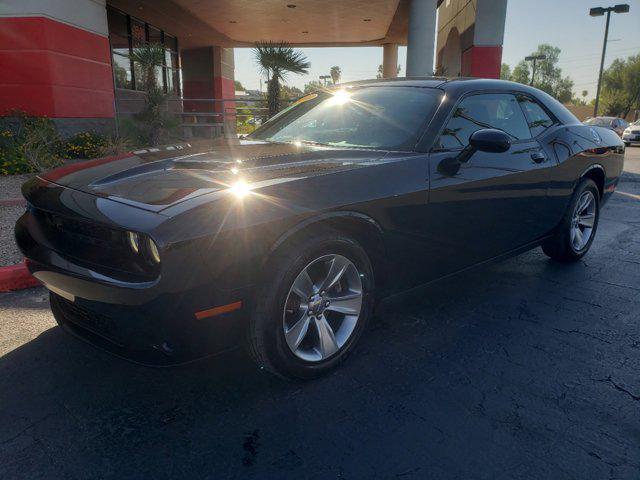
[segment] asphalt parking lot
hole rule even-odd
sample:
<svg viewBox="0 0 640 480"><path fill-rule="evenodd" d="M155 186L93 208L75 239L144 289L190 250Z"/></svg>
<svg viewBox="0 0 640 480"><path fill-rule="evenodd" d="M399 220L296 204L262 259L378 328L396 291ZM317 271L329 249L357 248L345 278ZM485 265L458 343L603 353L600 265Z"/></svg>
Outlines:
<svg viewBox="0 0 640 480"><path fill-rule="evenodd" d="M75 340L56 328L42 288L0 295L0 478L136 478L477 479L640 479L640 161L640 147L629 148L628 172L602 215L597 237L589 255L575 265L559 265L535 250L500 264L468 273L421 291L382 310L356 352L334 375L309 383L286 383L261 372L239 352L175 369L151 369L130 364Z"/></svg>

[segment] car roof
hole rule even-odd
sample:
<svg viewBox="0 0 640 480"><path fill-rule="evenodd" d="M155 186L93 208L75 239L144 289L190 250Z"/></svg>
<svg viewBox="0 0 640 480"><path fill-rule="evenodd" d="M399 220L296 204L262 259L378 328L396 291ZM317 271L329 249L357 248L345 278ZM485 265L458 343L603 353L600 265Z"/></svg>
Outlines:
<svg viewBox="0 0 640 480"><path fill-rule="evenodd" d="M342 84L337 87L362 86L400 86L434 88L441 89L449 96L458 97L469 92L480 91L505 90L525 93L543 102L550 111L564 124L577 124L581 123L566 107L545 92L530 86L514 82L504 80L467 77L400 77L392 79L383 79L367 80Z"/></svg>
<svg viewBox="0 0 640 480"><path fill-rule="evenodd" d="M338 86L383 86L388 85L432 88L439 88L445 90L460 90L509 89L526 91L529 90L537 90L530 87L519 83L502 80L470 77L442 77L435 76L431 77L400 77L389 79L379 79L365 80L345 83Z"/></svg>

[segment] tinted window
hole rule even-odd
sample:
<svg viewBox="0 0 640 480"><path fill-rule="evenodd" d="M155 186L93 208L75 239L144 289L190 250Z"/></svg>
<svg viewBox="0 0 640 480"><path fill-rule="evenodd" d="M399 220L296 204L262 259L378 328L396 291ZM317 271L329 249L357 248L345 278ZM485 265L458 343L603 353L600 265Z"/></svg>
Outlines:
<svg viewBox="0 0 640 480"><path fill-rule="evenodd" d="M461 148L468 145L471 134L480 129L489 128L499 129L509 134L512 140L526 139L531 137L527 122L521 109L515 97L509 94L482 94L467 97L458 105L440 137L437 147L444 149Z"/></svg>
<svg viewBox="0 0 640 480"><path fill-rule="evenodd" d="M426 120L431 117L442 96L442 91L425 88L397 87L364 87L355 89L338 90L335 94L326 92L308 95L289 108L273 118L250 136L250 138L279 142L307 141L334 146L379 148L386 149L406 149L414 146Z"/></svg>
<svg viewBox="0 0 640 480"><path fill-rule="evenodd" d="M554 124L553 120L549 116L541 106L531 98L524 96L519 96L518 99L525 113L532 136L535 137Z"/></svg>

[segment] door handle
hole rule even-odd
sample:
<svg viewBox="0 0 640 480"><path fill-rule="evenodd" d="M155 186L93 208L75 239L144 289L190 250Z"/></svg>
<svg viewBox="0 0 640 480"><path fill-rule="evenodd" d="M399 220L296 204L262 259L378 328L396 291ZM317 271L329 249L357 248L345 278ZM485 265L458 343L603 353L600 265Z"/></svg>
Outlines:
<svg viewBox="0 0 640 480"><path fill-rule="evenodd" d="M544 162L545 160L546 162L546 156L541 152L535 152L531 153L531 158L534 162L539 164Z"/></svg>

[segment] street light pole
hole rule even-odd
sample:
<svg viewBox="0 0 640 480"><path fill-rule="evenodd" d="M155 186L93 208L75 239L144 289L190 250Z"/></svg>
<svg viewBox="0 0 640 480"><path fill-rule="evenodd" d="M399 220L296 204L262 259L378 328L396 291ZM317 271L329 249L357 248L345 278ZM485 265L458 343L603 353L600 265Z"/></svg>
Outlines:
<svg viewBox="0 0 640 480"><path fill-rule="evenodd" d="M532 73L530 82L530 86L533 86L536 69L537 60L544 60L546 59L546 55L542 54L538 55L533 55L525 57L525 61L531 61L533 62L532 69Z"/></svg>
<svg viewBox="0 0 640 480"><path fill-rule="evenodd" d="M611 10L608 9L606 16L606 22L604 39L601 59L598 79L597 86L595 102L594 107L594 116L595 118L598 114L599 100L600 94L602 77L605 58L609 27L610 23L610 18Z"/></svg>
<svg viewBox="0 0 640 480"><path fill-rule="evenodd" d="M617 4L617 5L605 8L601 7L595 7L590 9L590 16L603 16L606 12L606 23L601 60L598 78L597 88L594 109L594 117L598 116L598 111L602 79L607 43L610 21L610 15L612 11L615 13L628 13L630 8L628 4Z"/></svg>

